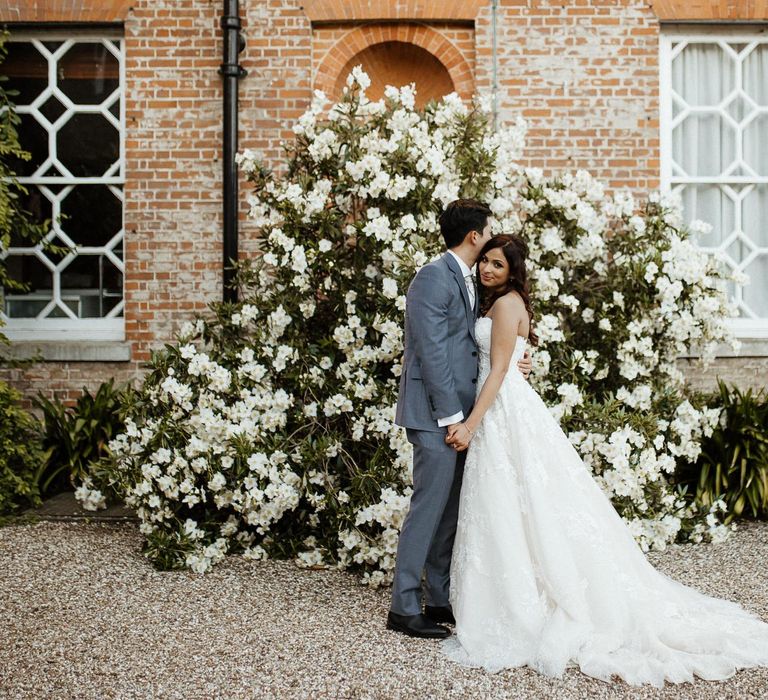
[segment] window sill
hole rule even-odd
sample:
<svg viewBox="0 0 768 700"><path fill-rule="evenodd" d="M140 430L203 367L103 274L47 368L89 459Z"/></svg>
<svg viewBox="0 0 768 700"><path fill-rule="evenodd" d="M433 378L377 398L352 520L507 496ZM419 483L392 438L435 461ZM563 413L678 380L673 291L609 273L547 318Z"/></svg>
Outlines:
<svg viewBox="0 0 768 700"><path fill-rule="evenodd" d="M60 342L42 341L38 342L30 341L12 342L9 348L9 354L13 357L20 360L33 358L36 354L41 355L44 362L59 362L63 361L76 362L129 362L131 358L131 344L125 342L103 341L80 341Z"/></svg>
<svg viewBox="0 0 768 700"><path fill-rule="evenodd" d="M740 351L736 353L726 344L719 345L716 351L716 358L757 358L768 357L768 338L742 338ZM700 354L692 352L681 355L679 359L696 359Z"/></svg>

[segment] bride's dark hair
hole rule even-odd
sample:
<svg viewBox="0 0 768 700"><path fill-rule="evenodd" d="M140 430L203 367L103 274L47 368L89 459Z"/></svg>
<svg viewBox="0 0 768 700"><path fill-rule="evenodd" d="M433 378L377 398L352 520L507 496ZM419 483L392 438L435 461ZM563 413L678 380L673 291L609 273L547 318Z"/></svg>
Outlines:
<svg viewBox="0 0 768 700"><path fill-rule="evenodd" d="M511 291L516 291L522 298L530 319L529 340L530 344L534 346L538 345L538 338L533 329L533 314L530 299L529 285L525 263L528 252L528 248L523 239L516 235L510 234L499 234L485 244L478 257L478 262L489 250L500 248L509 265L509 280L501 288L491 291L486 290L480 282L479 271L479 265L477 272L477 287L480 292L480 315L485 315L497 299Z"/></svg>

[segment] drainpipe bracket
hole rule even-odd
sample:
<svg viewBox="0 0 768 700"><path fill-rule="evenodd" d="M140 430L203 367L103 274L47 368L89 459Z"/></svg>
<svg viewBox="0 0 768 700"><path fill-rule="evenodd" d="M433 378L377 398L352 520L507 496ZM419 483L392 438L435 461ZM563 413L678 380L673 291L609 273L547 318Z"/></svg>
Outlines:
<svg viewBox="0 0 768 700"><path fill-rule="evenodd" d="M242 78L248 75L248 71L239 64L223 63L220 66L218 71L221 76L233 76L237 78Z"/></svg>
<svg viewBox="0 0 768 700"><path fill-rule="evenodd" d="M242 25L239 16L222 16L220 20L220 26L224 29L240 29Z"/></svg>

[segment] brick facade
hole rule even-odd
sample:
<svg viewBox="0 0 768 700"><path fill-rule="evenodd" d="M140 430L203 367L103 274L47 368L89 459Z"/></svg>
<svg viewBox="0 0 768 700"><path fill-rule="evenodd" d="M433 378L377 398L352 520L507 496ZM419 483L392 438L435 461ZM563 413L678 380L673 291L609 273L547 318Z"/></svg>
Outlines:
<svg viewBox="0 0 768 700"><path fill-rule="evenodd" d="M549 0L501 0L496 19L496 68L494 64L491 2L404 0L261 0L240 2L247 46L240 58L249 75L240 82L240 147L257 149L272 163L280 162L283 141L292 138L291 126L308 104L313 87L333 93L344 69L365 48L389 41L408 42L427 50L444 65L456 90L466 97L476 90L490 92L496 76L501 121L523 114L529 122L529 147L524 161L551 173L585 167L614 188L628 188L639 194L659 186L659 19L755 20L768 18L768 1L576 0L566 3ZM126 47L126 220L125 329L132 356L129 362L47 362L10 375L30 395L39 391L75 396L83 384L93 388L111 376L127 379L138 376L152 348L161 346L178 326L221 294L221 101L221 3L204 0L63 1L49 3L20 0L0 10L1 22L123 22ZM768 357L718 360L717 373L743 385L765 384ZM254 249L255 232L244 217L240 234L243 255ZM708 383L712 375L693 372L699 382Z"/></svg>
<svg viewBox="0 0 768 700"><path fill-rule="evenodd" d="M628 188L638 193L659 187L658 23L645 2L616 2L612 0L592 0L588 2L560 2L503 3L497 21L499 107L502 121L522 113L530 127L525 162L551 172L582 168L593 173L613 188ZM479 90L490 90L493 79L491 13L486 6L477 18L477 85Z"/></svg>
<svg viewBox="0 0 768 700"><path fill-rule="evenodd" d="M29 23L40 22L83 23L106 22L124 22L134 3L130 0L52 0L44 1L26 0L21 2L12 2L0 10L0 20L4 22L20 22Z"/></svg>
<svg viewBox="0 0 768 700"><path fill-rule="evenodd" d="M654 12L660 21L688 21L692 20L725 22L740 21L764 21L768 16L768 1L764 0L650 0Z"/></svg>

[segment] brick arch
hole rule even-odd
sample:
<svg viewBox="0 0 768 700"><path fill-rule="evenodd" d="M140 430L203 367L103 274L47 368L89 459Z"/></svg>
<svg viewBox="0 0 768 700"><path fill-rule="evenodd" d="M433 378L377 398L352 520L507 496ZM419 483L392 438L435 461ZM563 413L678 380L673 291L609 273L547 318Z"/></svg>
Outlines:
<svg viewBox="0 0 768 700"><path fill-rule="evenodd" d="M470 65L453 43L439 32L424 24L378 24L359 27L345 34L324 56L315 75L314 87L331 95L343 69L353 57L375 44L391 42L401 42L416 45L433 55L446 69L453 83L455 90L463 100L471 99L474 92L474 79Z"/></svg>

